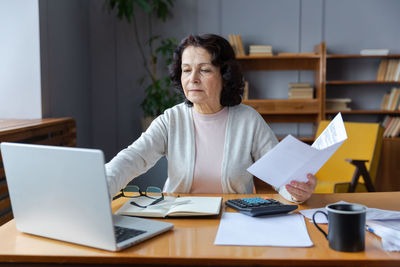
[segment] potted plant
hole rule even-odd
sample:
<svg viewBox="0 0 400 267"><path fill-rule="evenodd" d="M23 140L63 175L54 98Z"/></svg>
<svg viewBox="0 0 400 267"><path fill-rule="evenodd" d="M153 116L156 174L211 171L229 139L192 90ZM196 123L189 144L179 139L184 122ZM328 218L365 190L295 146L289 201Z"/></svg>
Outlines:
<svg viewBox="0 0 400 267"><path fill-rule="evenodd" d="M127 23L132 23L134 28L135 40L143 62L143 66L146 73L139 81L139 84L149 83L145 89L145 97L141 104L144 114L144 118L142 118L142 126L144 131L155 117L163 113L165 109L173 106L182 101L182 96L171 87L171 82L169 77L160 77L157 72L157 66L162 64L169 65L172 61L173 52L177 46L177 41L173 38L162 38L161 36L153 34L151 24L153 16L165 22L168 17L172 15L171 10L175 0L108 0L108 6L110 10L118 9L117 15L120 20L126 19ZM138 7L147 13L149 17L148 21L150 24L148 28L148 35L151 38L145 42L140 38L138 31L138 25L135 14ZM148 55L144 52L147 45ZM164 59L160 61L160 56Z"/></svg>

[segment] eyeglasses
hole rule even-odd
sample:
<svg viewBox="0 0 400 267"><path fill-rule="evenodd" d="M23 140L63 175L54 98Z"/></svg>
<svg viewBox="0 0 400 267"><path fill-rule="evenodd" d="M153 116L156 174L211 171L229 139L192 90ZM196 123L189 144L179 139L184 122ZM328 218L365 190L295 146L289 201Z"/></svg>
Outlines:
<svg viewBox="0 0 400 267"><path fill-rule="evenodd" d="M137 206L141 208L146 208L147 206L154 205L160 202L164 199L164 196L161 189L157 187L151 186L147 187L146 191L143 192L138 186L134 185L128 185L123 190L122 188L121 193L114 197L113 200L121 197L134 198L144 196L155 200L149 204L144 206L136 203L137 202L131 201L130 204Z"/></svg>

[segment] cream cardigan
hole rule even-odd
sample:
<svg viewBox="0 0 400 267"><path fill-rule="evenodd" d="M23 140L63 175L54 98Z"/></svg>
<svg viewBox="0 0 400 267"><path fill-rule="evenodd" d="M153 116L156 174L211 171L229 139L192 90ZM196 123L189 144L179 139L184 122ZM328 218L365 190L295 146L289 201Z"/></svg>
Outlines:
<svg viewBox="0 0 400 267"><path fill-rule="evenodd" d="M193 121L191 108L182 103L167 110L153 121L147 130L132 144L117 154L106 166L106 170L110 196L117 194L120 189L125 187L131 180L150 169L161 157L166 156L168 163L168 176L164 188L164 192L177 193L189 193L192 184L195 159L195 142ZM245 170L278 143L275 135L258 112L248 106L240 104L229 108L222 166L222 188L224 193L253 193L253 176ZM283 186L280 191L281 195L292 201L291 197Z"/></svg>

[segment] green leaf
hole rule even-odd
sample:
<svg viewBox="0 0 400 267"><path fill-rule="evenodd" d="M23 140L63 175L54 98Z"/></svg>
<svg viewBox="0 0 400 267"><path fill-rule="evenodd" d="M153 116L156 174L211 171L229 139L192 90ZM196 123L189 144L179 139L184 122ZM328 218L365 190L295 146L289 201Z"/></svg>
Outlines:
<svg viewBox="0 0 400 267"><path fill-rule="evenodd" d="M164 77L154 81L150 73L137 80L140 86L144 85L147 78L153 82L149 84L144 88L145 97L140 105L142 107L145 116L157 116L164 112L164 110L173 106L182 101L182 96L173 90L169 77ZM165 21L172 14L171 9L174 5L174 0L107 0L107 4L110 10L117 10L117 17L121 20L126 19L129 23L133 22L135 8L139 8L151 16L153 15L158 19ZM173 52L176 48L178 42L173 38L162 39L159 35L150 36L150 38L146 44L150 48L156 46L146 60L148 60L147 65L151 65L151 61L152 59L157 68L165 68L165 65L160 66L161 62L168 65L172 63ZM157 55L161 55L164 59L163 61L159 60Z"/></svg>
<svg viewBox="0 0 400 267"><path fill-rule="evenodd" d="M168 1L158 0L153 0L153 9L155 10L157 18L158 18L165 22L167 18L167 16L170 16L171 14L171 13L168 6L169 4L171 8L174 5L171 5Z"/></svg>
<svg viewBox="0 0 400 267"><path fill-rule="evenodd" d="M150 46L154 43L153 42L161 38L161 36L160 35L157 35L153 36L149 39L148 43Z"/></svg>
<svg viewBox="0 0 400 267"><path fill-rule="evenodd" d="M140 8L141 7L145 12L149 13L152 13L152 7L149 2L150 1L142 0L136 0L136 2Z"/></svg>

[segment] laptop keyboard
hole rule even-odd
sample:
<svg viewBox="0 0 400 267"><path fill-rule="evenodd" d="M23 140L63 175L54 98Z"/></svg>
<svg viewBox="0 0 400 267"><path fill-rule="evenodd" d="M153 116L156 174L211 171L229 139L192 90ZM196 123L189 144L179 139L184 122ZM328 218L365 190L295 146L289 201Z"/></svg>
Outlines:
<svg viewBox="0 0 400 267"><path fill-rule="evenodd" d="M130 228L126 228L118 226L114 226L114 229L116 237L117 243L119 243L131 238L137 236L141 234L146 233L146 231L139 230Z"/></svg>

